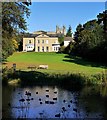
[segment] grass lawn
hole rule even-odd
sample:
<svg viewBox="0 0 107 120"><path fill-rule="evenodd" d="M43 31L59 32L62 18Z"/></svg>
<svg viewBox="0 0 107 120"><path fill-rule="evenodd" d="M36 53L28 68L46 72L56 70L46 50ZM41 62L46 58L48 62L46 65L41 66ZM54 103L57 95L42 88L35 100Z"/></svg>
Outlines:
<svg viewBox="0 0 107 120"><path fill-rule="evenodd" d="M29 70L26 68L30 65L37 65L37 66L41 64L48 64L49 68L50 69L44 70L36 70L38 71L51 73L55 72L56 73L64 73L69 72L76 73L93 74L99 73L105 70L105 67L94 63L85 61L79 58L74 57L68 58L70 57L66 54L50 53L43 53L27 52L16 52L18 53L14 53L12 56L8 57L6 64L3 65L5 66L12 67L12 64L15 63L16 63L17 69L25 70Z"/></svg>

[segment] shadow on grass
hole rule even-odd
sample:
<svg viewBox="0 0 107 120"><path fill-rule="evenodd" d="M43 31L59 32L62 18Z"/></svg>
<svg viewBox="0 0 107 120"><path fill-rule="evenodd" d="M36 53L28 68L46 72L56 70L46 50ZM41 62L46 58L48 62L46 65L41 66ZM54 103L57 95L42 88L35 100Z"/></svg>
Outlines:
<svg viewBox="0 0 107 120"><path fill-rule="evenodd" d="M105 64L101 63L90 62L86 60L83 60L83 59L79 57L66 55L63 60L63 61L67 62L71 62L79 65L88 66L94 67L107 68L107 66Z"/></svg>
<svg viewBox="0 0 107 120"><path fill-rule="evenodd" d="M8 79L12 80L13 79L20 79L20 84L23 86L33 86L37 85L42 86L48 86L46 85L53 86L58 86L68 89L79 89L84 85L85 79L85 78L78 74L79 75L73 74L68 74L70 73L66 74L62 75L63 74L50 74L52 75L44 73L43 73L36 71L16 71L15 73L8 75Z"/></svg>
<svg viewBox="0 0 107 120"><path fill-rule="evenodd" d="M2 81L3 85L9 84L7 83L12 80L16 80L20 81L20 84L24 86L33 86L38 85L43 86L47 85L52 86L60 86L68 88L79 88L85 85L90 85L94 84L92 85L103 84L107 84L107 71L103 72L105 73L100 74L100 73L93 75L86 75L82 73L68 73L64 74L58 73L48 74L50 73L44 73L37 71L24 71L18 70L14 72L13 68L8 69L7 67L2 70L3 75L2 73Z"/></svg>

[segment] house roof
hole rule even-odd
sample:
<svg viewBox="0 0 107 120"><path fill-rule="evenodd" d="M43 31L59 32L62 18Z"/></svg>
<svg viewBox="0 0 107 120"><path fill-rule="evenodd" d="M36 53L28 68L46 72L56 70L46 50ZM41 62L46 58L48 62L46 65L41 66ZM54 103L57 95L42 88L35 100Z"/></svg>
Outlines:
<svg viewBox="0 0 107 120"><path fill-rule="evenodd" d="M27 34L23 37L32 38L33 38L43 34L48 36L51 37L59 37L64 34L49 34L48 32L48 34L45 32L40 33L42 34L33 34L35 33L31 34Z"/></svg>
<svg viewBox="0 0 107 120"><path fill-rule="evenodd" d="M74 41L72 37L66 37L65 36L64 41L72 41L73 42Z"/></svg>

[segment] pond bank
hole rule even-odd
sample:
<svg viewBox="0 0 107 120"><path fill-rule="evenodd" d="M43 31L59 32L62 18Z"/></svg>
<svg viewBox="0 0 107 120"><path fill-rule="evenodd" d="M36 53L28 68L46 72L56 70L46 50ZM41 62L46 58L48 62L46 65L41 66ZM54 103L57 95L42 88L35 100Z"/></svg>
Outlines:
<svg viewBox="0 0 107 120"><path fill-rule="evenodd" d="M11 69L5 68L3 71L3 85L8 84L9 81L10 83L10 81L15 79L16 81L18 78L18 84L20 81L20 84L25 85L60 85L65 86L69 85L74 86L74 85L78 87L85 85L90 85L105 84L103 85L107 84L107 71L105 71L101 73L92 75L88 75L81 73L69 73L69 72L65 74L56 73L52 74L54 73L49 74L51 73L46 73L45 71L45 73L38 71L24 71L18 70L15 72L14 72L11 67Z"/></svg>

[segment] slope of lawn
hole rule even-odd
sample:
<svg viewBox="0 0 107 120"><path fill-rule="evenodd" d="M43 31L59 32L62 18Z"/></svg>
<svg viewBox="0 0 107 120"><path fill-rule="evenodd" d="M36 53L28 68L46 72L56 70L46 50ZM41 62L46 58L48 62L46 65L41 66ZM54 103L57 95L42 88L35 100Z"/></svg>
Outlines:
<svg viewBox="0 0 107 120"><path fill-rule="evenodd" d="M5 64L5 66L12 67L12 64L15 63L16 63L17 67L17 69L25 70L29 70L26 68L31 65L37 65L37 66L41 64L48 64L49 68L50 69L44 70L37 70L39 71L51 73L52 72L59 73L57 72L64 73L68 72L77 73L94 74L99 73L103 71L104 71L105 67L101 66L101 65L90 62L88 62L76 57L74 57L68 58L70 57L66 54L50 53L43 53L27 52L16 52L18 53L14 53L12 56L8 57L7 62L7 64Z"/></svg>

